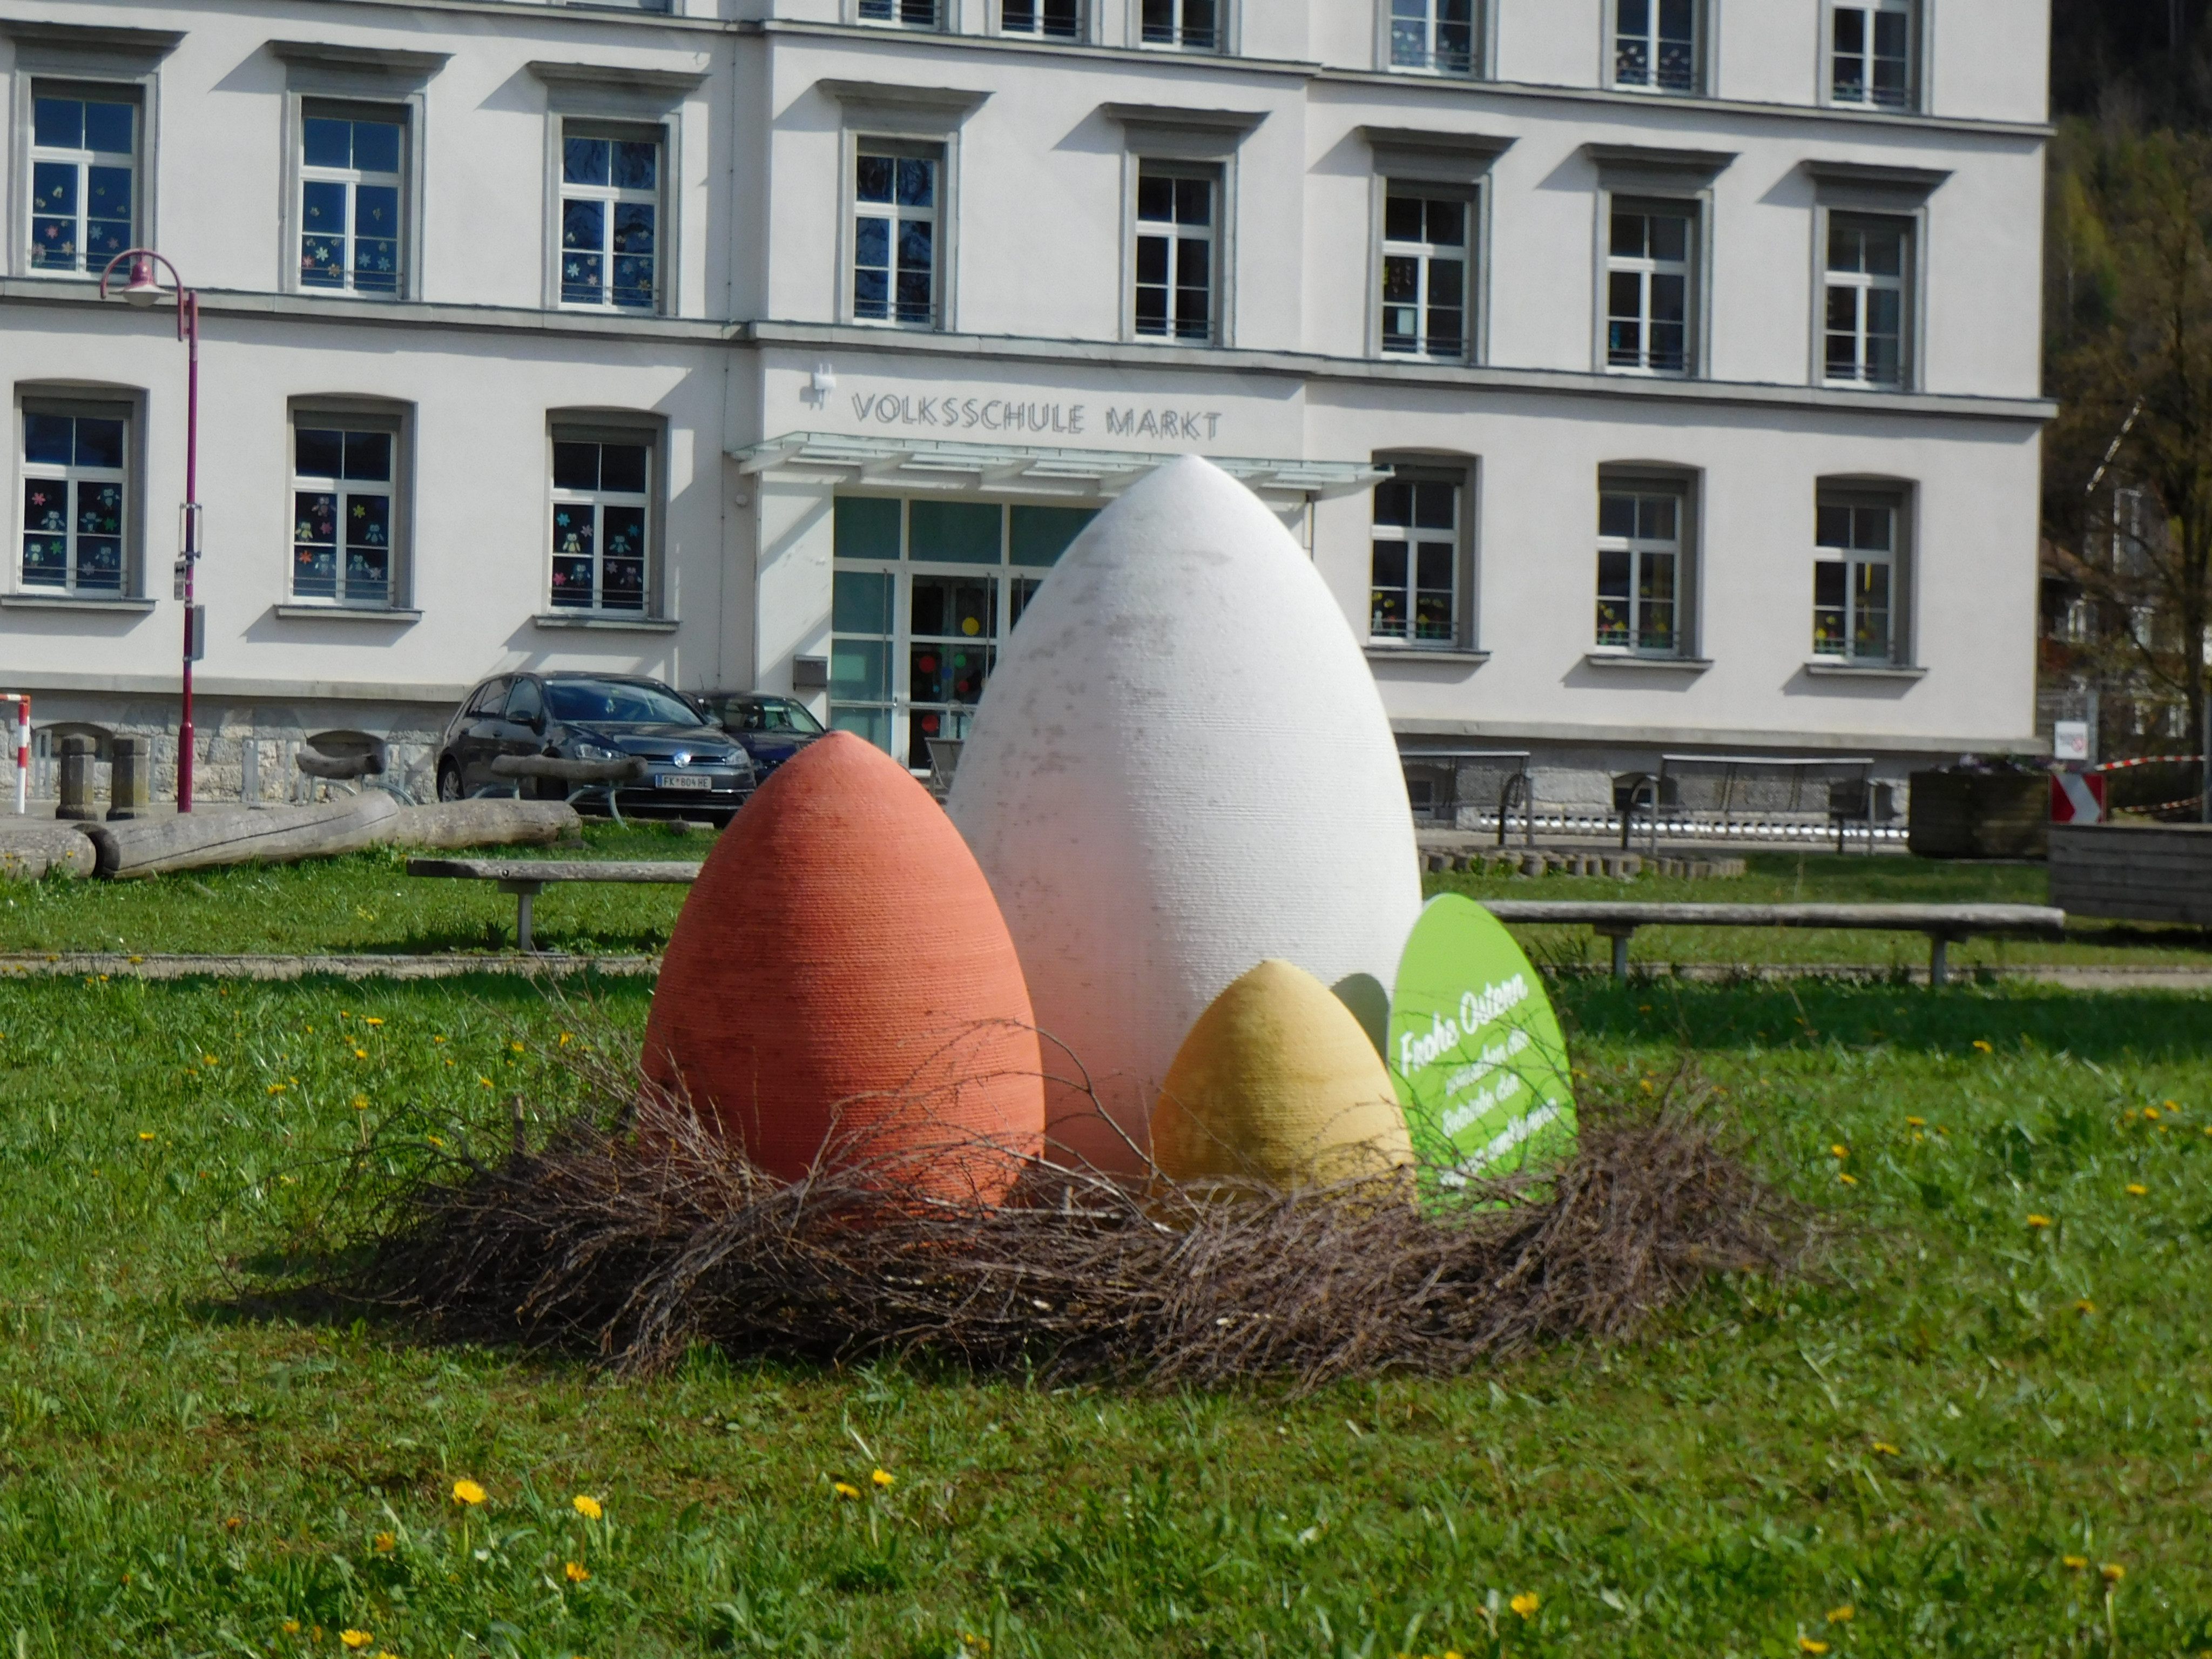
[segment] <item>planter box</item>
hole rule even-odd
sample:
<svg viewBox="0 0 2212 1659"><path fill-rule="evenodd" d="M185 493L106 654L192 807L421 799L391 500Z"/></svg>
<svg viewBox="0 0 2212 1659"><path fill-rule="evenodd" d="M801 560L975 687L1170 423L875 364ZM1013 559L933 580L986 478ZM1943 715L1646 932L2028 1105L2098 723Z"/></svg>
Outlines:
<svg viewBox="0 0 2212 1659"><path fill-rule="evenodd" d="M1990 773L1925 771L1911 775L1907 842L1914 855L1939 859L2041 859L2049 848L2051 782L2045 772Z"/></svg>
<svg viewBox="0 0 2212 1659"><path fill-rule="evenodd" d="M2099 918L2212 926L2212 826L2058 826L2050 831L2050 902L2074 915Z"/></svg>

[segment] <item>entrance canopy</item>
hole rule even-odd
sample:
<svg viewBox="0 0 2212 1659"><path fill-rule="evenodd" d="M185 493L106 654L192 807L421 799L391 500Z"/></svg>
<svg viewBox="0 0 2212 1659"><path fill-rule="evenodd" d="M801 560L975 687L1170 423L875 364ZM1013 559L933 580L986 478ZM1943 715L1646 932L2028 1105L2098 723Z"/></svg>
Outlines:
<svg viewBox="0 0 2212 1659"><path fill-rule="evenodd" d="M789 467L820 471L834 483L876 485L903 490L935 489L968 493L986 490L1090 500L1111 499L1176 455L1170 453L1004 446L810 432L789 434L730 452L748 474ZM1389 476L1389 469L1358 462L1207 458L1261 495L1322 499L1364 492Z"/></svg>

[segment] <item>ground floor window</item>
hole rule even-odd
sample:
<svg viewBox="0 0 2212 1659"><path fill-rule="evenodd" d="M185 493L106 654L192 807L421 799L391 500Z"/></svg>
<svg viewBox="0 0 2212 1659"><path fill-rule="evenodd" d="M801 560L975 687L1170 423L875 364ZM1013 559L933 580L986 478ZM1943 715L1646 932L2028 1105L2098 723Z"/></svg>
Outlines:
<svg viewBox="0 0 2212 1659"><path fill-rule="evenodd" d="M996 660L1000 642L1015 626L1048 571L1091 517L1095 509L1048 504L991 502L955 498L842 495L836 501L830 700L832 726L860 734L918 769L930 766L929 740L964 738Z"/></svg>
<svg viewBox="0 0 2212 1659"><path fill-rule="evenodd" d="M1662 655L1676 655L1681 647L1680 607L1684 564L1683 498L1679 490L1610 484L1601 491L1595 642L1598 648Z"/></svg>
<svg viewBox="0 0 2212 1659"><path fill-rule="evenodd" d="M291 593L296 600L333 600L345 605L381 607L392 603L396 434L390 427L343 415L302 410L295 414L293 449L294 553Z"/></svg>
<svg viewBox="0 0 2212 1659"><path fill-rule="evenodd" d="M1377 486L1373 501L1370 638L1382 643L1448 648L1458 642L1458 583L1462 485L1449 478L1425 478L1402 473Z"/></svg>
<svg viewBox="0 0 2212 1659"><path fill-rule="evenodd" d="M125 584L126 419L125 412L73 410L58 406L49 410L27 408L23 413L21 581L25 587L119 598Z"/></svg>
<svg viewBox="0 0 2212 1659"><path fill-rule="evenodd" d="M1891 663L1895 656L1899 514L1897 502L1823 492L1817 508L1813 648L1815 655L1875 663Z"/></svg>
<svg viewBox="0 0 2212 1659"><path fill-rule="evenodd" d="M551 551L550 599L555 608L639 613L647 609L653 444L644 434L608 435L556 430L552 445Z"/></svg>

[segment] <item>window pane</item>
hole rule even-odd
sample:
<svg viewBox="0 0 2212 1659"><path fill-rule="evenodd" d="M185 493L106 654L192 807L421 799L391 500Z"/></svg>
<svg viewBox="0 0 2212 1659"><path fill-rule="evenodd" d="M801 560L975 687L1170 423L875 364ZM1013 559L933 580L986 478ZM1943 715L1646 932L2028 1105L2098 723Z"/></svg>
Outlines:
<svg viewBox="0 0 2212 1659"><path fill-rule="evenodd" d="M81 535L119 535L121 527L121 486L114 482L80 479L76 485L76 528Z"/></svg>
<svg viewBox="0 0 2212 1659"><path fill-rule="evenodd" d="M1638 499L1638 538L1654 541L1670 542L1675 539L1677 532L1678 502L1670 496L1647 496Z"/></svg>
<svg viewBox="0 0 2212 1659"><path fill-rule="evenodd" d="M891 630L891 577L887 574L841 571L834 573L832 629L838 633L888 635Z"/></svg>
<svg viewBox="0 0 2212 1659"><path fill-rule="evenodd" d="M400 141L401 130L398 125L379 122L352 123L353 166L362 172L395 173L399 170Z"/></svg>
<svg viewBox="0 0 2212 1659"><path fill-rule="evenodd" d="M902 533L902 504L898 500L839 495L834 502L834 555L838 559L896 560L900 556Z"/></svg>
<svg viewBox="0 0 2212 1659"><path fill-rule="evenodd" d="M83 147L84 105L78 100L40 97L34 100L33 143L38 146L74 149Z"/></svg>
<svg viewBox="0 0 2212 1659"><path fill-rule="evenodd" d="M1374 495L1374 522L1379 525L1409 526L1413 524L1414 487L1411 483L1392 480L1377 484Z"/></svg>
<svg viewBox="0 0 2212 1659"><path fill-rule="evenodd" d="M348 480L390 482L392 476L392 436L386 432L348 432L344 437L344 476Z"/></svg>
<svg viewBox="0 0 2212 1659"><path fill-rule="evenodd" d="M659 143L648 141L623 141L614 145L612 182L617 187L628 190L649 191L657 188Z"/></svg>
<svg viewBox="0 0 2212 1659"><path fill-rule="evenodd" d="M609 561L642 558L645 550L646 510L640 507L608 506L601 512L605 555Z"/></svg>
<svg viewBox="0 0 2212 1659"><path fill-rule="evenodd" d="M1457 200L1437 198L1427 203L1427 230L1429 241L1440 246L1455 247L1463 246L1466 204Z"/></svg>
<svg viewBox="0 0 2212 1659"><path fill-rule="evenodd" d="M1894 514L1890 509L1881 507L1860 507L1852 514L1854 544L1858 550L1887 552L1892 550Z"/></svg>
<svg viewBox="0 0 2212 1659"><path fill-rule="evenodd" d="M563 141L563 177L566 183L601 186L608 182L610 143L602 139L569 137Z"/></svg>
<svg viewBox="0 0 2212 1659"><path fill-rule="evenodd" d="M1689 222L1686 217L1674 215L1654 215L1648 221L1651 242L1651 257L1662 261L1680 263L1686 259Z"/></svg>
<svg viewBox="0 0 2212 1659"><path fill-rule="evenodd" d="M346 121L310 116L303 121L303 159L307 167L345 168L352 164L351 125Z"/></svg>
<svg viewBox="0 0 2212 1659"><path fill-rule="evenodd" d="M1001 536L1004 510L994 504L917 499L909 508L909 558L919 561L996 565L1002 562ZM925 632L917 621L915 632Z"/></svg>
<svg viewBox="0 0 2212 1659"><path fill-rule="evenodd" d="M556 441L553 447L553 483L557 489L577 490L594 490L599 486L599 446L592 443Z"/></svg>
<svg viewBox="0 0 2212 1659"><path fill-rule="evenodd" d="M124 464L124 421L81 416L75 422L75 463L81 467L120 470Z"/></svg>
<svg viewBox="0 0 2212 1659"><path fill-rule="evenodd" d="M1423 239L1425 204L1421 198L1393 194L1386 201L1385 238L1399 241L1418 241Z"/></svg>
<svg viewBox="0 0 2212 1659"><path fill-rule="evenodd" d="M1851 545L1852 526L1852 510L1849 507L1821 504L1816 513L1816 544L1827 548L1847 549Z"/></svg>
<svg viewBox="0 0 2212 1659"><path fill-rule="evenodd" d="M25 458L30 463L67 466L73 458L74 422L67 416L26 412L24 416Z"/></svg>
<svg viewBox="0 0 2212 1659"><path fill-rule="evenodd" d="M892 198L895 163L892 158L864 155L858 158L856 165L856 199L862 202L889 204Z"/></svg>
<svg viewBox="0 0 2212 1659"><path fill-rule="evenodd" d="M1646 220L1643 215L1616 211L1612 216L1610 249L1615 258L1641 258L1644 255Z"/></svg>
<svg viewBox="0 0 2212 1659"><path fill-rule="evenodd" d="M832 641L830 692L834 701L882 702L890 696L890 647L887 641L838 638Z"/></svg>
<svg viewBox="0 0 2212 1659"><path fill-rule="evenodd" d="M1139 218L1150 221L1168 222L1174 218L1175 180L1162 176L1148 174L1139 177L1138 196L1138 211Z"/></svg>
<svg viewBox="0 0 2212 1659"><path fill-rule="evenodd" d="M605 491L642 495L647 490L648 446L627 444L606 444L599 447L601 458L601 489Z"/></svg>
<svg viewBox="0 0 2212 1659"><path fill-rule="evenodd" d="M1053 566L1097 514L1094 509L1015 504L1010 510L1010 562L1017 566L1036 568Z"/></svg>
<svg viewBox="0 0 2212 1659"><path fill-rule="evenodd" d="M897 199L900 206L928 207L933 205L936 168L933 161L915 158L901 158L897 163Z"/></svg>
<svg viewBox="0 0 2212 1659"><path fill-rule="evenodd" d="M1212 191L1211 182L1204 179L1181 179L1175 181L1175 217L1179 223L1194 226L1211 225L1212 215Z"/></svg>
<svg viewBox="0 0 2212 1659"><path fill-rule="evenodd" d="M1419 549L1417 575L1418 586L1429 591L1448 590L1453 586L1455 580L1455 550L1449 543L1422 543Z"/></svg>
<svg viewBox="0 0 2212 1659"><path fill-rule="evenodd" d="M1636 502L1634 497L1623 495L1605 495L1601 497L1599 525L1601 535L1609 538L1625 539L1632 538L1635 532Z"/></svg>
<svg viewBox="0 0 2212 1659"><path fill-rule="evenodd" d="M1456 527L1457 486L1446 483L1425 483L1414 485L1415 513L1414 523L1419 528L1450 530Z"/></svg>
<svg viewBox="0 0 2212 1659"><path fill-rule="evenodd" d="M1407 544L1401 541L1378 541L1373 544L1372 580L1374 586L1402 589L1407 585L1409 550Z"/></svg>
<svg viewBox="0 0 2212 1659"><path fill-rule="evenodd" d="M65 532L68 528L66 484L56 479L33 478L24 481L24 529L43 532Z"/></svg>
<svg viewBox="0 0 2212 1659"><path fill-rule="evenodd" d="M346 512L346 540L350 549L385 549L390 545L390 497L379 495L348 496Z"/></svg>

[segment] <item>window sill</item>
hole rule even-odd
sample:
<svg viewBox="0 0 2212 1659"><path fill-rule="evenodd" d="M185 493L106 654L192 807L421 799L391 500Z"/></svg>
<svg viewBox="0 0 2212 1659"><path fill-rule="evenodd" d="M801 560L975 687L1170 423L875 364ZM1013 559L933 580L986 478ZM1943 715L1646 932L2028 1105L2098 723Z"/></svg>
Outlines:
<svg viewBox="0 0 2212 1659"><path fill-rule="evenodd" d="M1820 381L1820 388L1826 391L1897 395L1909 393L1915 389L1903 381L1887 382L1829 378Z"/></svg>
<svg viewBox="0 0 2212 1659"><path fill-rule="evenodd" d="M1594 651L1584 656L1585 665L1595 669L1633 671L1641 670L1700 674L1713 666L1713 659Z"/></svg>
<svg viewBox="0 0 2212 1659"><path fill-rule="evenodd" d="M599 612L576 611L541 613L532 617L534 626L542 630L586 630L668 634L675 632L679 626L678 619L645 616L622 616Z"/></svg>
<svg viewBox="0 0 2212 1659"><path fill-rule="evenodd" d="M141 614L150 613L156 606L152 599L125 597L103 599L81 595L17 592L0 595L0 607L36 610Z"/></svg>
<svg viewBox="0 0 2212 1659"><path fill-rule="evenodd" d="M1814 658L1805 662L1805 672L1810 676L1828 678L1917 681L1926 677L1928 670L1923 667L1878 663L1860 664L1833 658Z"/></svg>
<svg viewBox="0 0 2212 1659"><path fill-rule="evenodd" d="M282 619L310 621L335 620L352 622L411 624L420 619L423 612L417 609L322 605L306 603L283 603L271 607L275 615Z"/></svg>
<svg viewBox="0 0 2212 1659"><path fill-rule="evenodd" d="M1449 647L1422 647L1370 641L1363 647L1370 661L1401 663L1430 662L1465 665L1480 665L1490 660L1492 653L1488 651Z"/></svg>

